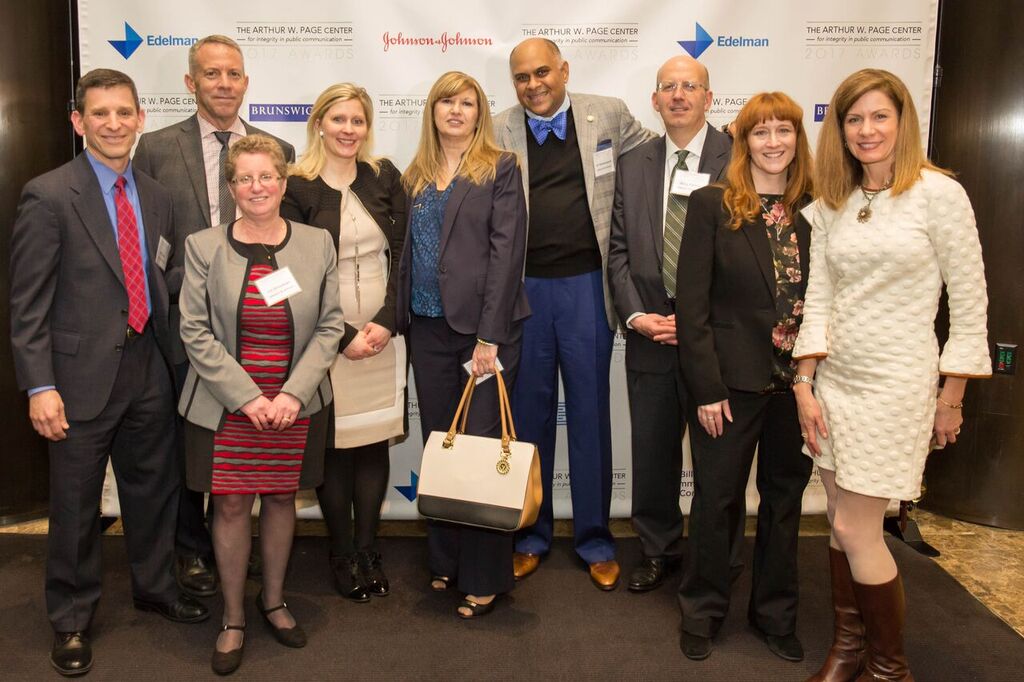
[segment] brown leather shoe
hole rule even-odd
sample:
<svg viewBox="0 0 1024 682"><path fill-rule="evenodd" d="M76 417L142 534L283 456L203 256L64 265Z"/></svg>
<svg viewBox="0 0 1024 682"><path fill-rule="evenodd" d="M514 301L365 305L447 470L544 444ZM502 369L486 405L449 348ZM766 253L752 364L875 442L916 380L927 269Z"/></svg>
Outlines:
<svg viewBox="0 0 1024 682"><path fill-rule="evenodd" d="M590 577L595 586L602 590L607 591L614 590L618 584L620 573L620 568L618 562L614 559L610 560L592 563L589 566Z"/></svg>
<svg viewBox="0 0 1024 682"><path fill-rule="evenodd" d="M541 559L540 555L528 553L513 552L513 567L514 579L518 581L528 576L537 570Z"/></svg>
<svg viewBox="0 0 1024 682"><path fill-rule="evenodd" d="M897 572L897 576L887 583L876 585L852 583L855 596L864 624L868 655L866 665L856 682L874 682L881 680L904 682L914 682L904 651L903 631L905 615L905 599L901 577Z"/></svg>

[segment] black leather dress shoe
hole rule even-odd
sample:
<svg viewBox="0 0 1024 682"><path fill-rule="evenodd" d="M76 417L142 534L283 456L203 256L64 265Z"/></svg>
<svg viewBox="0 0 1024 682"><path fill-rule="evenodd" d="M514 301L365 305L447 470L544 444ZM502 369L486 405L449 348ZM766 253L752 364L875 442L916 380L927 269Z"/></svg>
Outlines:
<svg viewBox="0 0 1024 682"><path fill-rule="evenodd" d="M330 556L330 564L335 586L340 595L349 600L360 603L368 602L371 598L361 576L357 557L354 553L341 556Z"/></svg>
<svg viewBox="0 0 1024 682"><path fill-rule="evenodd" d="M389 595L389 582L385 574L382 569L381 560L381 556L378 552L372 551L363 551L358 553L359 567L363 582L371 595L381 597Z"/></svg>
<svg viewBox="0 0 1024 682"><path fill-rule="evenodd" d="M794 632L781 636L770 635L762 632L762 636L771 652L777 656L787 661L798 662L804 660L804 651L801 643Z"/></svg>
<svg viewBox="0 0 1024 682"><path fill-rule="evenodd" d="M50 657L51 665L62 675L70 677L86 674L90 669L93 660L90 642L86 634L77 630L76 632L56 632Z"/></svg>
<svg viewBox="0 0 1024 682"><path fill-rule="evenodd" d="M673 562L660 557L650 558L645 557L630 575L628 590L636 592L644 592L656 589L663 583L665 579L678 565L678 561Z"/></svg>
<svg viewBox="0 0 1024 682"><path fill-rule="evenodd" d="M680 641L680 649L689 660L704 660L710 656L712 649L712 639L684 631L681 632Z"/></svg>
<svg viewBox="0 0 1024 682"><path fill-rule="evenodd" d="M176 563L176 577L179 588L191 596L200 597L209 597L215 595L217 591L217 578L210 561L198 556L178 556Z"/></svg>
<svg viewBox="0 0 1024 682"><path fill-rule="evenodd" d="M209 612L206 606L200 603L190 596L182 594L175 600L171 602L157 602L138 598L134 598L134 605L137 610L154 612L173 622L186 623L196 623L204 621L209 617Z"/></svg>

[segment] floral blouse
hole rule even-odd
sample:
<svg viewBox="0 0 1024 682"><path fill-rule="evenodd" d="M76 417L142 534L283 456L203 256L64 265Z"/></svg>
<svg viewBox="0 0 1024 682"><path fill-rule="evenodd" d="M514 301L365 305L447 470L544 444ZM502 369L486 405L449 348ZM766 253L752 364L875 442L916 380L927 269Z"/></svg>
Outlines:
<svg viewBox="0 0 1024 682"><path fill-rule="evenodd" d="M782 195L760 195L763 210L761 218L766 228L776 276L776 301L777 321L772 331L773 355L773 366L771 380L765 391L770 392L789 390L795 373L795 363L792 357L792 351L798 334L804 306L801 290L802 275L800 265L800 255L793 217L788 215L781 201Z"/></svg>

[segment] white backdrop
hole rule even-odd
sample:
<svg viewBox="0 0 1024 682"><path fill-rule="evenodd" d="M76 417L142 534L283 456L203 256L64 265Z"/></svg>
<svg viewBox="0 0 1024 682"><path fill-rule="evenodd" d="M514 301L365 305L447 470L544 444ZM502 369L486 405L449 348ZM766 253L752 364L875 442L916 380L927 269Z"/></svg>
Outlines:
<svg viewBox="0 0 1024 682"><path fill-rule="evenodd" d="M928 135L938 0L816 0L781 0L768 4L758 0L628 0L599 7L590 0L522 0L515 5L469 0L442 12L437 5L406 0L366 3L309 0L284 6L280 1L212 2L196 0L141 4L136 0L79 0L81 72L98 67L118 68L135 78L147 115L147 130L156 130L193 114L195 106L183 83L189 45L203 35L222 32L242 44L250 81L243 117L304 149L304 122L315 96L329 84L350 80L366 87L375 101L375 153L392 158L401 169L409 162L417 141L423 104L431 83L444 71L458 69L474 75L486 89L494 113L516 102L506 62L511 48L524 37L543 36L557 41L570 65L570 90L622 97L646 127L663 130L649 103L657 67L668 58L688 50L709 68L714 99L708 119L716 126L730 121L753 93L782 89L801 103L813 146L824 109L837 83L850 72L865 67L885 68L904 78L915 97L926 139ZM623 361L624 338L616 338L611 377L614 462L613 517L630 516L630 432ZM415 485L420 453L418 398L410 386L410 437L392 448L391 482L383 511L387 518L415 518ZM557 516L570 517L563 411L561 407L553 500ZM804 512L823 512L824 496L816 473L804 496ZM680 500L685 512L693 490L686 444ZM117 514L118 507L111 475L104 494L104 513ZM302 516L320 514L311 493L300 502ZM748 511L756 510L757 495L748 486Z"/></svg>

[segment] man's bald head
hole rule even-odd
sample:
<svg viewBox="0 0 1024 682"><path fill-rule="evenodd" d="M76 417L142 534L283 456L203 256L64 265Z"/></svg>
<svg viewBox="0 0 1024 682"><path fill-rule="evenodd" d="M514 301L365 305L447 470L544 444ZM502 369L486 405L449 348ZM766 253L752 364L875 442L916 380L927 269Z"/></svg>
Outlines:
<svg viewBox="0 0 1024 682"><path fill-rule="evenodd" d="M554 115L562 105L565 99L565 91L569 73L569 64L562 57L558 46L552 41L542 38L530 38L519 43L510 53L510 69L517 96L522 106L537 115L545 117Z"/></svg>
<svg viewBox="0 0 1024 682"><path fill-rule="evenodd" d="M656 85L664 80L664 75L668 72L677 72L681 71L694 72L700 75L699 81L704 85L705 89L710 91L710 81L709 72L706 66L689 55L678 55L669 59L659 68L656 78Z"/></svg>

